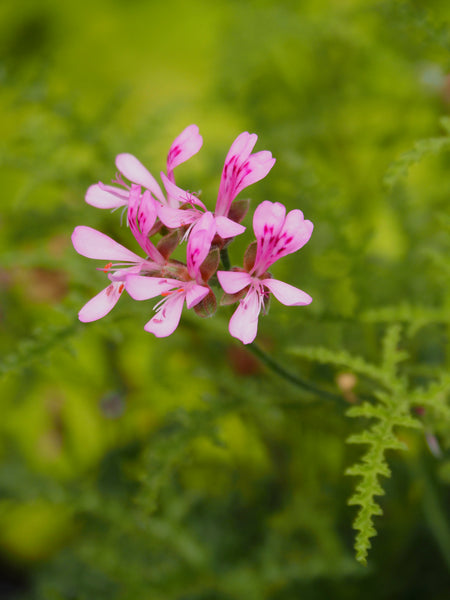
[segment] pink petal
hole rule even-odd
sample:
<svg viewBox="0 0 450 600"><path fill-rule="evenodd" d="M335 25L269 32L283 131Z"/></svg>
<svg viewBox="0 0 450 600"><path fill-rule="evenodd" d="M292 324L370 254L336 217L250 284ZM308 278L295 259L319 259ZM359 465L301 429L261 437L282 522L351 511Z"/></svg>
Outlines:
<svg viewBox="0 0 450 600"><path fill-rule="evenodd" d="M234 140L226 157L220 183L217 201L215 211L215 215L226 216L228 213L230 204L236 195L234 192L241 167L250 154L257 140L256 134L251 134L244 132Z"/></svg>
<svg viewBox="0 0 450 600"><path fill-rule="evenodd" d="M254 273L261 276L276 260L301 248L310 238L314 225L309 221L305 221L300 210L290 211L285 217L285 207L280 203L273 203L265 201L256 208L254 215L253 226L257 240L257 252L254 267Z"/></svg>
<svg viewBox="0 0 450 600"><path fill-rule="evenodd" d="M286 217L285 221L280 234L283 238L282 242L283 244L283 250L279 249L279 254L282 250L282 256L295 252L306 244L309 240L312 234L313 228L313 224L310 220L305 220L302 211L296 209L289 212Z"/></svg>
<svg viewBox="0 0 450 600"><path fill-rule="evenodd" d="M265 279L261 281L281 303L288 306L301 305L309 305L312 301L312 297L303 291L287 283L274 279Z"/></svg>
<svg viewBox="0 0 450 600"><path fill-rule="evenodd" d="M273 237L278 235L284 223L286 213L286 209L284 205L278 202L263 201L255 210L253 218L253 228L257 239L267 236Z"/></svg>
<svg viewBox="0 0 450 600"><path fill-rule="evenodd" d="M275 162L270 152L266 151L260 152L250 155L258 137L254 134L244 132L234 141L226 157L221 179L215 213L216 215L227 216L232 202L237 195L247 186L265 177L272 167Z"/></svg>
<svg viewBox="0 0 450 600"><path fill-rule="evenodd" d="M143 194L140 200L139 210L137 216L138 227L144 236L148 236L156 221L157 217L157 207L161 205L155 200L147 189Z"/></svg>
<svg viewBox="0 0 450 600"><path fill-rule="evenodd" d="M140 191L141 191L140 185L132 184L129 198L128 221L131 230L135 238L146 253L152 260L160 264L165 263L164 259L155 246L148 238L148 234L151 230L157 218L157 201L153 198L147 189L141 197Z"/></svg>
<svg viewBox="0 0 450 600"><path fill-rule="evenodd" d="M222 216L216 216L215 219L217 232L221 238L225 239L237 236L245 231L245 226L239 224L226 217Z"/></svg>
<svg viewBox="0 0 450 600"><path fill-rule="evenodd" d="M123 284L117 283L111 283L108 287L103 290L84 305L78 314L79 320L83 322L91 322L100 319L110 312L114 306L115 306L123 291Z"/></svg>
<svg viewBox="0 0 450 600"><path fill-rule="evenodd" d="M245 172L241 174L241 176L237 182L234 194L236 196L244 189L250 185L261 180L269 173L276 161L272 156L271 152L267 151L261 151L250 156L245 164Z"/></svg>
<svg viewBox="0 0 450 600"><path fill-rule="evenodd" d="M89 258L104 260L112 260L143 263L143 259L109 237L99 231L87 226L79 226L74 229L72 236L72 242L75 249L78 253Z"/></svg>
<svg viewBox="0 0 450 600"><path fill-rule="evenodd" d="M188 310L197 304L201 301L201 300L207 296L209 292L209 288L195 284L193 285L187 286L186 291L186 303Z"/></svg>
<svg viewBox="0 0 450 600"><path fill-rule="evenodd" d="M256 275L260 275L264 273L270 265L280 257L275 251L285 219L286 210L283 204L277 202L273 203L268 201L264 201L255 209L253 220L253 227L257 240L257 248L253 271Z"/></svg>
<svg viewBox="0 0 450 600"><path fill-rule="evenodd" d="M167 170L170 178L172 170L189 159L199 151L203 143L203 139L199 133L199 128L195 125L190 125L174 140L169 151L167 161Z"/></svg>
<svg viewBox="0 0 450 600"><path fill-rule="evenodd" d="M126 278L125 285L127 291L132 298L136 300L145 300L159 296L168 292L173 289L181 286L181 282L178 280L165 278L151 277L136 275L131 275Z"/></svg>
<svg viewBox="0 0 450 600"><path fill-rule="evenodd" d="M200 212L195 209L179 210L181 209L160 205L158 208L158 216L163 224L168 228L175 229L182 226L189 225L197 220L201 214Z"/></svg>
<svg viewBox="0 0 450 600"><path fill-rule="evenodd" d="M166 190L168 195L173 202L172 202L171 206L178 208L179 205L190 204L194 206L198 206L204 210L206 210L205 206L197 197L175 185L163 172L160 173L161 177Z"/></svg>
<svg viewBox="0 0 450 600"><path fill-rule="evenodd" d="M259 294L255 290L251 290L243 300L241 300L239 305L229 322L229 331L232 336L240 340L245 344L251 343L256 338L258 323L258 319L260 308Z"/></svg>
<svg viewBox="0 0 450 600"><path fill-rule="evenodd" d="M112 272L108 273L108 278L113 282L119 282L124 283L129 275L134 274L140 274L141 268L145 265L146 269L153 265L148 261L141 261L143 263L129 267L122 268ZM156 268L158 265L153 264Z"/></svg>
<svg viewBox="0 0 450 600"><path fill-rule="evenodd" d="M234 271L217 271L217 276L220 284L224 291L229 294L234 294L240 291L252 283L252 279L250 275L246 272Z"/></svg>
<svg viewBox="0 0 450 600"><path fill-rule="evenodd" d="M172 334L179 324L184 303L185 295L182 293L176 293L169 297L160 308L156 314L144 327L145 330L153 334L157 337L166 337Z"/></svg>
<svg viewBox="0 0 450 600"><path fill-rule="evenodd" d="M232 144L228 153L225 160L225 165L231 161L234 156L239 156L242 160L242 161L247 159L254 147L257 141L258 137L256 134L251 134L247 132L242 132L244 133L239 134Z"/></svg>
<svg viewBox="0 0 450 600"><path fill-rule="evenodd" d="M136 157L128 153L118 154L116 158L116 166L123 175L133 183L140 185L149 190L160 201L165 204L166 202L165 198L159 185L155 179Z"/></svg>
<svg viewBox="0 0 450 600"><path fill-rule="evenodd" d="M198 277L200 267L208 254L211 246L212 240L216 231L215 220L211 212L205 212L198 220L192 229L189 238L187 246L187 265L189 274L194 278Z"/></svg>
<svg viewBox="0 0 450 600"><path fill-rule="evenodd" d="M128 194L125 190L121 190L112 186L106 186L102 184L94 184L89 187L85 196L85 201L89 204L98 208L105 209L109 209L116 208L120 206L127 205L128 201Z"/></svg>

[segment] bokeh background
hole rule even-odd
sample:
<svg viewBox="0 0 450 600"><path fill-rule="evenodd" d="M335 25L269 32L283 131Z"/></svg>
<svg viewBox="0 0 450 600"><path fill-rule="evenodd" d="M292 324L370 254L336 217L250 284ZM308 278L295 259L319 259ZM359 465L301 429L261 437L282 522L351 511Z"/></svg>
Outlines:
<svg viewBox="0 0 450 600"><path fill-rule="evenodd" d="M449 369L450 123L450 9L447 1L280 0L240 1L73 0L3 1L0 5L0 177L2 192L0 216L0 597L33 599L270 600L313 599L448 599L450 556L448 519L449 423L418 410L425 430L400 432L408 452L389 452L392 478L382 480L385 489L367 568L354 559L352 522L357 509L346 504L357 482L343 472L361 456L362 446L346 445L345 439L366 426L366 421L347 418L346 407L373 390L373 382L311 359L301 348L318 346L379 362L381 340L388 323L400 323L403 347L410 355L401 367L413 386L427 385ZM117 216L84 204L84 193L91 183L113 179L115 154L131 151L158 177L173 138L190 123L197 123L205 141L201 153L177 170L177 182L188 189L201 190L204 202L213 209L224 158L233 139L243 130L259 134L257 150L269 149L278 160L268 178L245 191L255 205L266 198L301 210L316 226L310 244L274 267L274 275L309 292L315 300L308 308L287 308L273 301L269 315L260 320L258 342L277 360L318 387L340 394L343 401L331 402L290 385L271 372L227 333L230 309L223 306L212 320L184 313L181 326L171 338L157 340L142 330L153 305L124 298L105 319L85 326L77 321L77 310L104 285L103 274L73 250L69 238L76 224L90 225L129 245L129 235ZM237 265L251 236L251 213L246 217L247 238L230 247L232 263Z"/></svg>

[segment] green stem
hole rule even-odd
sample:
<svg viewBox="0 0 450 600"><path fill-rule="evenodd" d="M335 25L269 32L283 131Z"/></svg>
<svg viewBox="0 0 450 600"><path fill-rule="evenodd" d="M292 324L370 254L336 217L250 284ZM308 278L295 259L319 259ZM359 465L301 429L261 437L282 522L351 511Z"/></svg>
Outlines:
<svg viewBox="0 0 450 600"><path fill-rule="evenodd" d="M220 256L223 267L223 269L227 271L230 270L231 266L227 248L222 248L220 251Z"/></svg>
<svg viewBox="0 0 450 600"><path fill-rule="evenodd" d="M325 399L342 402L343 401L343 397L339 395L322 389L300 378L287 370L263 350L255 343L253 342L246 347L252 352L267 366L275 373L286 380L300 388L301 388Z"/></svg>

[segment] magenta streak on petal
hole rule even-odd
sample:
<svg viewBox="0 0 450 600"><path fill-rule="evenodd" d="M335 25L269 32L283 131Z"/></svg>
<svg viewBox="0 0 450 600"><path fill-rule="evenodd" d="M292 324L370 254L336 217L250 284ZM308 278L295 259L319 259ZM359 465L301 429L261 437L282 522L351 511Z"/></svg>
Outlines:
<svg viewBox="0 0 450 600"><path fill-rule="evenodd" d="M181 152L181 148L178 146L176 146L171 149L168 156L168 159L171 163Z"/></svg>
<svg viewBox="0 0 450 600"><path fill-rule="evenodd" d="M254 272L258 275L262 274L276 261L283 256L289 253L288 249L289 245L292 241L292 236L287 237L286 232L282 232L277 238L273 233L273 227L268 227L265 237L261 241L260 251L255 261Z"/></svg>
<svg viewBox="0 0 450 600"><path fill-rule="evenodd" d="M216 227L215 220L211 212L208 211L201 216L192 228L189 238L187 248L187 265L190 276L194 279L200 279L200 267L210 250L211 244L216 231Z"/></svg>
<svg viewBox="0 0 450 600"><path fill-rule="evenodd" d="M239 193L246 187L264 178L270 170L275 162L270 152L264 151L251 154L257 139L257 135L244 132L233 143L226 157L221 179L215 212L217 216L227 216L232 202Z"/></svg>
<svg viewBox="0 0 450 600"><path fill-rule="evenodd" d="M173 170L178 166L189 159L199 151L204 141L199 133L198 125L190 125L181 132L173 142L168 154L167 161L167 176L170 181L174 183Z"/></svg>
<svg viewBox="0 0 450 600"><path fill-rule="evenodd" d="M151 260L161 265L165 264L165 260L157 249L147 236L156 221L157 214L157 210L150 192L146 191L141 197L139 186L133 184L131 188L130 194L128 214L128 222L131 230L135 238Z"/></svg>
<svg viewBox="0 0 450 600"><path fill-rule="evenodd" d="M167 177L169 181L175 184L175 179L173 171L175 162L177 157L181 154L181 148L177 146L171 148L168 155L167 160Z"/></svg>

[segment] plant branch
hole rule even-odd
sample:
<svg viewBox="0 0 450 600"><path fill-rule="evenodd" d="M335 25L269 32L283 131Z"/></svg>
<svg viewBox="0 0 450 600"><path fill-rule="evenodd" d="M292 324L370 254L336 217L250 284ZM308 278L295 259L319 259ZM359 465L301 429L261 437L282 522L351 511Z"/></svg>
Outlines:
<svg viewBox="0 0 450 600"><path fill-rule="evenodd" d="M275 373L287 381L300 388L308 391L327 400L342 402L344 399L341 395L321 389L310 383L300 378L296 375L286 369L275 360L254 342L246 347L254 354L267 366Z"/></svg>

